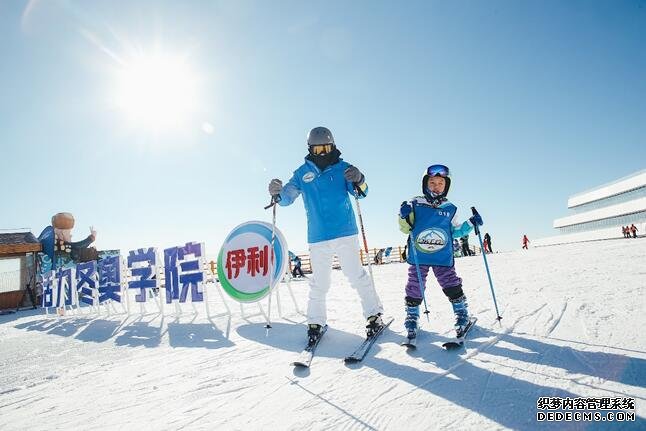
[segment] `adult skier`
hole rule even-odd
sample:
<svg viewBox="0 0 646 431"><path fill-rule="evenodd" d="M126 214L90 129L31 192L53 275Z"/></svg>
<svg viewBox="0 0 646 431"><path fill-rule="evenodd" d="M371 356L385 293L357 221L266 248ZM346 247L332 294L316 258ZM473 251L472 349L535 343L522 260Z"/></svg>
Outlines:
<svg viewBox="0 0 646 431"><path fill-rule="evenodd" d="M358 194L359 199L367 194L368 188L364 176L359 169L340 158L341 153L336 145L331 131L324 127L316 127L309 132L307 139L308 153L303 164L296 171L285 186L280 179L272 179L267 190L281 206L289 206L302 194L306 212L308 228L308 238L312 275L309 280L309 296L307 310L309 344L316 343L327 320L326 296L330 287L331 271L333 256L336 254L343 273L360 296L364 316L367 320L367 335L369 336L381 329L383 308L372 281L360 262L359 251L358 231L350 196Z"/></svg>
<svg viewBox="0 0 646 431"><path fill-rule="evenodd" d="M490 253L493 253L492 248L491 241L491 237L487 231L484 236L484 240L486 244L487 251Z"/></svg>
<svg viewBox="0 0 646 431"><path fill-rule="evenodd" d="M526 233L523 237L522 241L523 247L521 248L525 249L528 249L528 245L530 241L527 236Z"/></svg>
<svg viewBox="0 0 646 431"><path fill-rule="evenodd" d="M295 278L298 276L303 277L305 277L303 271L301 267L302 266L302 262L300 257L295 255L293 259L294 265L294 267L292 271L292 277Z"/></svg>
<svg viewBox="0 0 646 431"><path fill-rule="evenodd" d="M470 249L468 240L469 236L465 235L460 238L460 240L462 251L462 255L465 256L473 256L474 252Z"/></svg>

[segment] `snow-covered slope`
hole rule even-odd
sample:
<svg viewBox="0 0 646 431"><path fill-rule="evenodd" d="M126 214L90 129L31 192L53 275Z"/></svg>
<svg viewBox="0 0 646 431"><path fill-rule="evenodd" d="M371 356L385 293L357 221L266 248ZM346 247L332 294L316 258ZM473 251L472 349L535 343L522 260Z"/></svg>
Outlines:
<svg viewBox="0 0 646 431"><path fill-rule="evenodd" d="M452 319L450 305L435 282L429 282L427 300L431 312L415 352L398 345L403 336L403 290L407 267L401 263L373 267L376 284L388 312L397 319L363 363L347 366L341 360L362 339L363 325L358 299L339 271L333 271L333 285L329 297L329 330L309 371L290 367L305 338L304 318L294 312L286 290L281 287L284 319L276 319L268 335L260 318L243 319L237 310L232 320L195 318L118 317L46 319L43 315L24 312L0 318L0 430L50 429L211 429L265 430L356 429L381 430L565 428L570 429L646 429L646 337L643 333L646 278L646 239L593 242L489 255L489 260L503 323L495 323L495 313L481 255L455 260L473 312L479 317L479 326L473 330L465 351L447 353L439 345L451 335ZM537 423L537 398L546 396L574 397L636 397L636 422L583 422ZM307 284L291 283L301 308L305 305Z"/></svg>

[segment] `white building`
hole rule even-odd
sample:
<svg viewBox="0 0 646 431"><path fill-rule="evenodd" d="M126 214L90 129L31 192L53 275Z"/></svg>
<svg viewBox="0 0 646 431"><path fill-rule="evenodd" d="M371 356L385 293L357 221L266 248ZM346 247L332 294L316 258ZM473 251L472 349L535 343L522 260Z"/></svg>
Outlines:
<svg viewBox="0 0 646 431"><path fill-rule="evenodd" d="M572 196L568 200L568 207L570 215L554 220L553 226L559 231L558 235L533 241L533 246L542 246L585 241L618 238L623 238L621 227L633 224L638 228L638 235L646 235L646 169L631 175Z"/></svg>

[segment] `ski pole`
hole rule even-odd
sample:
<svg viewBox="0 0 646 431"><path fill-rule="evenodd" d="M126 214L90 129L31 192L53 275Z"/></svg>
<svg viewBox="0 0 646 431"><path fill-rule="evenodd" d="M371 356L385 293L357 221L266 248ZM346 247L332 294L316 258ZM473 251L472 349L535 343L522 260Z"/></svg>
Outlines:
<svg viewBox="0 0 646 431"><path fill-rule="evenodd" d="M414 263L415 265L423 301L425 309L424 314L426 313L427 321L430 322L429 312L426 301L425 296L425 282L421 276L421 272L417 255L417 253L413 239L411 235L409 235L409 249L412 251Z"/></svg>
<svg viewBox="0 0 646 431"><path fill-rule="evenodd" d="M486 256L486 253L484 252L483 243L480 232L479 226L475 223L473 223L476 235L478 236L484 262L492 296L494 304L496 310L497 318L496 320L500 321L502 318L499 312L495 295L494 289ZM471 207L473 215L479 215L475 207Z"/></svg>
<svg viewBox="0 0 646 431"><path fill-rule="evenodd" d="M280 195L276 194L278 195L272 195L272 197L270 203L266 206L264 208L265 210L275 206L276 203L280 202L281 198Z"/></svg>
<svg viewBox="0 0 646 431"><path fill-rule="evenodd" d="M355 184L355 189L356 193L354 194L355 202L357 207L357 211L362 235L364 247L366 254L370 277L374 288L374 279L370 259L366 236L359 202L358 195L365 197L365 193Z"/></svg>
<svg viewBox="0 0 646 431"><path fill-rule="evenodd" d="M274 262L274 248L275 236L276 214L276 208L277 204L280 200L280 195L272 195L270 204L263 208L265 209L272 208L272 232L270 246L271 250L270 261L270 267L269 290L268 310L267 317L267 323L264 327L268 330L272 328L270 315L271 317L272 287L273 282Z"/></svg>

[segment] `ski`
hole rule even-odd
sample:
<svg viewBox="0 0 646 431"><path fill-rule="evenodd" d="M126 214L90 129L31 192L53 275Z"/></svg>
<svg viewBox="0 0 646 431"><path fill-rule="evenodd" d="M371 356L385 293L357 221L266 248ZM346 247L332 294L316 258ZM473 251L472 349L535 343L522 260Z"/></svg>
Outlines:
<svg viewBox="0 0 646 431"><path fill-rule="evenodd" d="M362 361L370 349L377 339L392 322L393 322L394 318L390 318L376 333L371 336L366 338L358 347L355 351L344 359L344 363L354 363Z"/></svg>
<svg viewBox="0 0 646 431"><path fill-rule="evenodd" d="M405 346L409 348L414 349L416 348L417 340L417 336L413 338L408 338L408 337L403 341L401 343L402 346Z"/></svg>
<svg viewBox="0 0 646 431"><path fill-rule="evenodd" d="M420 329L419 327L416 329L411 331L407 331L406 338L399 345L404 346L411 349L415 349L417 344L417 339L420 334ZM412 337L410 336L413 335Z"/></svg>
<svg viewBox="0 0 646 431"><path fill-rule="evenodd" d="M328 326L327 324L321 328L321 332L319 337L314 344L309 344L303 349L298 358L298 359L291 363L293 366L309 368L315 353L315 351L321 339L327 330Z"/></svg>
<svg viewBox="0 0 646 431"><path fill-rule="evenodd" d="M442 347L447 350L454 350L460 348L464 345L464 340L473 326L474 326L477 321L477 317L472 317L469 322L469 323L460 337L456 337L455 340L443 343Z"/></svg>

